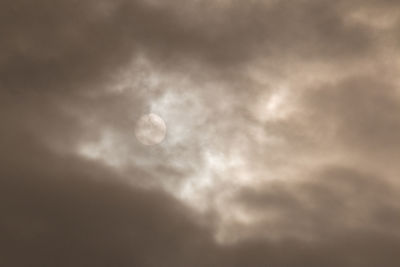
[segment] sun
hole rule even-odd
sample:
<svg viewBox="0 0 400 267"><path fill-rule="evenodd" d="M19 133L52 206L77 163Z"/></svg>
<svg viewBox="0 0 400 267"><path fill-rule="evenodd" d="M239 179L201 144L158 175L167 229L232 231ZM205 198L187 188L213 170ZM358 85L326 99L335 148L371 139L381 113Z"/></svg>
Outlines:
<svg viewBox="0 0 400 267"><path fill-rule="evenodd" d="M167 131L166 125L163 119L159 116L153 113L151 113L142 116L138 121L136 125L135 132L136 137L142 144L147 145L154 145L159 144L165 139Z"/></svg>

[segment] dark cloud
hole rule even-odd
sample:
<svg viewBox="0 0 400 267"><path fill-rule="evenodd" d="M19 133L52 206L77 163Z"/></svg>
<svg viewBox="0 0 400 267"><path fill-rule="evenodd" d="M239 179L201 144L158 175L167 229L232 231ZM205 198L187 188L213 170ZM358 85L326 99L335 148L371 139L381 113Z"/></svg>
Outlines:
<svg viewBox="0 0 400 267"><path fill-rule="evenodd" d="M18 159L1 159L4 164L0 169L1 175L1 207L2 213L1 228L2 236L0 244L2 250L0 264L10 266L86 266L90 265L105 266L116 264L120 266L180 266L195 265L198 260L205 267L210 259L202 259L200 255L210 249L211 239L207 229L194 222L194 214L174 199L162 192L143 190L127 187L118 175L105 168L78 158L56 155L44 150L36 144L20 140L20 149L24 148L26 155ZM145 172L138 170L135 175L148 176Z"/></svg>
<svg viewBox="0 0 400 267"><path fill-rule="evenodd" d="M362 232L346 232L339 236L336 236L325 242L300 242L293 240L288 242L274 243L270 243L261 241L251 242L244 242L234 248L227 261L227 266L241 266L245 265L258 266L274 265L275 266L294 266L299 267L312 266L375 266L380 264L384 264L388 266L396 266L399 262L398 256L396 258L395 252L399 247L399 243L397 239L392 236L379 233L360 231Z"/></svg>
<svg viewBox="0 0 400 267"><path fill-rule="evenodd" d="M279 183L266 184L266 186L242 190L236 197L238 202L247 212L256 213L259 219L250 229L253 233L253 237L247 243L239 244L235 249L247 252L240 258L235 258L230 266L242 266L257 262L256 266L271 264L278 266L371 266L385 262L389 267L398 264L399 258L393 255L394 249L400 245L397 235L399 231L399 217L393 215L398 213L399 209L398 188L387 184L384 178L370 173L365 173L353 168L337 166L331 166L309 175L313 177L295 185L283 185ZM284 240L270 243L263 241L263 236L276 235ZM291 235L294 239L281 238ZM305 236L307 241L301 241Z"/></svg>
<svg viewBox="0 0 400 267"><path fill-rule="evenodd" d="M284 1L268 4L256 1L249 3L235 1L223 7L201 4L185 4L179 1L175 1L167 5L151 5L144 1L104 1L100 3L92 1L42 1L33 3L21 1L3 1L1 10L1 31L5 37L0 45L2 51L0 73L2 87L8 90L34 90L62 91L92 87L94 82L106 81L119 69L129 63L134 56L144 55L154 59L160 66L168 62L178 67L185 62L205 61L220 66L230 66L261 57L270 57L273 61L292 60L297 57L310 59L322 57L328 59L353 57L363 52L371 46L372 40L365 28L359 25L347 25L343 19L340 6L327 1L306 1L295 3Z"/></svg>
<svg viewBox="0 0 400 267"><path fill-rule="evenodd" d="M400 121L397 115L400 111L400 98L395 86L389 81L372 76L358 76L333 84L322 85L318 90L313 90L305 97L307 105L311 111L310 115L315 126L315 128L330 129L334 128L336 132L335 137L349 147L360 149L369 153L385 156L397 155L399 149L397 139L400 133Z"/></svg>
<svg viewBox="0 0 400 267"><path fill-rule="evenodd" d="M350 266L400 266L400 260L396 253L400 249L398 167L400 124L400 99L398 94L397 13L400 7L397 1L322 1L312 0L290 1L196 1L116 0L52 1L4 0L0 3L0 71L0 209L0 266L227 266ZM133 136L135 123L141 114L155 111L165 118L169 129L166 141L161 146L143 147ZM234 216L241 212L242 222Z"/></svg>
<svg viewBox="0 0 400 267"><path fill-rule="evenodd" d="M2 236L0 244L2 251L1 263L8 266L85 266L89 265L106 266L117 264L123 266L263 266L272 264L276 266L375 266L381 264L396 266L399 262L396 252L400 247L399 239L388 231L398 226L398 219L387 220L381 226L391 226L383 229L342 229L340 223L349 216L357 214L365 208L379 207L379 211L386 211L382 207L392 198L391 189L368 175L360 174L356 171L340 168L332 168L322 172L318 179L297 189L294 194L276 188L266 191L241 195L247 205L267 214L270 207L277 208L290 223L291 227L298 227L306 220L314 221L314 231L325 235L314 241L304 241L297 239L286 239L279 241L270 241L261 237L249 239L229 246L219 245L213 241L210 229L195 222L198 217L179 202L162 192L137 189L129 187L112 171L98 165L75 158L57 156L46 151L27 141L22 144L40 160L19 161L7 160L1 169L1 202L2 218L1 222ZM309 202L301 202L304 196L308 197ZM354 201L358 205L349 208ZM46 169L41 165L46 161ZM147 175L140 172L136 175ZM328 229L334 229L332 234Z"/></svg>
<svg viewBox="0 0 400 267"><path fill-rule="evenodd" d="M328 167L315 174L309 174L310 178L295 185L283 185L279 183L273 183L257 189L245 190L238 195L239 205L243 205L246 210L265 216L265 220L261 219L260 227L271 228L275 231L282 232L282 235L289 234L312 235L315 239L325 238L350 229L366 230L378 228L378 230L385 232L398 231L399 220L392 217L391 219L382 217L382 213L395 214L400 207L397 196L398 188L387 183L387 177L366 173L356 169L341 167ZM272 225L268 225L269 216L273 216Z"/></svg>

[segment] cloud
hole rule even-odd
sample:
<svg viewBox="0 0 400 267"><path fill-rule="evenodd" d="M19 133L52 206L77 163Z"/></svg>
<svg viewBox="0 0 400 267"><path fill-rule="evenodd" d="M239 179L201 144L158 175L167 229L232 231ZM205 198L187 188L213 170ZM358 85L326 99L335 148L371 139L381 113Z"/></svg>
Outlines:
<svg viewBox="0 0 400 267"><path fill-rule="evenodd" d="M319 89L310 91L305 97L306 105L310 111L310 115L316 123L316 127L327 128L330 123L336 131L336 138L338 142L352 149L359 149L368 153L373 154L393 156L397 154L398 149L396 140L399 133L400 119L394 114L398 114L400 109L400 99L395 85L385 79L374 76L357 76L332 84L321 85Z"/></svg>
<svg viewBox="0 0 400 267"><path fill-rule="evenodd" d="M298 183L287 185L277 182L253 189L244 190L236 196L239 205L243 205L245 211L256 214L255 219L260 228L254 227L256 236L265 229L266 235L270 235L269 230L278 236L294 235L302 238L321 239L334 236L338 233L355 230L376 230L384 232L398 232L398 223L395 218L385 218L384 213L395 214L400 207L396 196L398 188L388 183L386 178L378 175L364 172L355 168L337 166L325 167L320 171L309 174L310 178Z"/></svg>
<svg viewBox="0 0 400 267"><path fill-rule="evenodd" d="M0 42L0 168L1 250L0 265L9 266L255 266L399 266L399 236L398 159L400 127L399 113L397 37L400 5L395 1L319 1L315 0L193 1L119 0L49 1L5 0L0 3L0 31L4 37ZM151 148L142 146L134 137L134 126L140 115L150 112L157 113L167 122L168 134L163 144Z"/></svg>
<svg viewBox="0 0 400 267"><path fill-rule="evenodd" d="M194 222L195 215L180 203L163 192L148 191L126 186L118 175L99 165L72 157L55 155L28 141L23 141L19 144L25 147L26 158L12 159L1 159L4 164L1 168L1 207L3 211L1 248L3 252L0 262L8 266L48 266L52 265L63 266L85 266L89 265L106 266L110 264L117 264L121 266L184 266L200 260L206 265L207 260L201 258L197 251L208 251L211 239L207 229ZM139 170L135 174L145 176L148 175Z"/></svg>
<svg viewBox="0 0 400 267"><path fill-rule="evenodd" d="M104 82L118 70L130 63L132 58L143 55L152 58L158 64L179 67L185 62L204 61L212 65L228 68L262 57L269 58L275 62L285 59L299 58L324 58L332 60L353 57L368 50L373 41L365 28L359 25L348 25L343 21L340 4L333 4L327 1L305 1L298 3L279 1L269 4L258 1L247 3L236 1L222 7L212 4L172 2L167 5L152 5L144 1L103 1L99 3L92 1L63 1L51 2L43 0L34 4L22 0L2 3L2 30L8 37L1 42L1 80L3 88L10 90L23 90L67 91L73 89L94 88L93 81Z"/></svg>
<svg viewBox="0 0 400 267"><path fill-rule="evenodd" d="M268 212L269 208L275 206L290 222L291 227L298 227L305 220L313 221L314 231L324 236L314 241L287 238L278 242L257 236L231 245L220 245L215 242L207 225L197 222L198 216L180 203L163 192L143 190L129 187L111 170L90 162L83 162L80 158L61 157L42 150L26 141L24 146L41 159L36 161L10 160L0 170L3 177L1 181L2 237L0 244L3 252L1 263L8 266L77 266L117 264L121 266L244 266L263 266L270 263L276 266L374 266L379 263L388 266L396 266L399 260L395 253L400 246L399 241L387 226L397 227L398 221L378 220L379 226L384 228L366 229L358 227L344 229L340 227L343 220L356 215L365 208L378 207L378 211L385 211L387 201L393 197L392 190L370 176L345 168L327 168L314 182L299 187L294 195L283 190L267 191L256 193L243 192L242 196L246 205L261 212ZM296 196L310 198L306 206L291 200ZM275 226L280 227L285 222L280 222ZM366 221L357 221L364 226ZM354 203L358 205L349 208ZM377 214L377 218L384 218Z"/></svg>

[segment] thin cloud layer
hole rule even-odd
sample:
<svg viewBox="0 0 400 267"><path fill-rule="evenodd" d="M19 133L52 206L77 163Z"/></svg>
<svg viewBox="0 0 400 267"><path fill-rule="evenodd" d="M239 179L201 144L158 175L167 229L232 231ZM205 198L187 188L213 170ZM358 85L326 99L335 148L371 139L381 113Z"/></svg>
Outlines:
<svg viewBox="0 0 400 267"><path fill-rule="evenodd" d="M194 1L119 0L115 1L47 1L5 0L0 3L0 31L4 37L0 42L0 149L0 208L2 212L0 239L0 265L9 266L265 266L399 266L400 260L396 253L400 247L399 193L398 168L400 124L400 99L398 90L400 5L395 1L318 1L314 0ZM134 136L135 124L142 115L151 112L161 116L167 124L167 136L160 145L144 147Z"/></svg>

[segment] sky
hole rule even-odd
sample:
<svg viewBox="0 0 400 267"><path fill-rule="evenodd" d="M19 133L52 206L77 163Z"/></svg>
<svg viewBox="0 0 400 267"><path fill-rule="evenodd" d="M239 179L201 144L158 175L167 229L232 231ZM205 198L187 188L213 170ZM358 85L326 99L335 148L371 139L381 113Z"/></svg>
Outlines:
<svg viewBox="0 0 400 267"><path fill-rule="evenodd" d="M10 267L86 267L90 266L143 267L339 267L400 266L400 88L400 3L395 0L96 0L1 0L0 5L0 205L0 265ZM150 145L142 143L135 133L145 114L156 114L165 122L166 136L162 142Z"/></svg>

